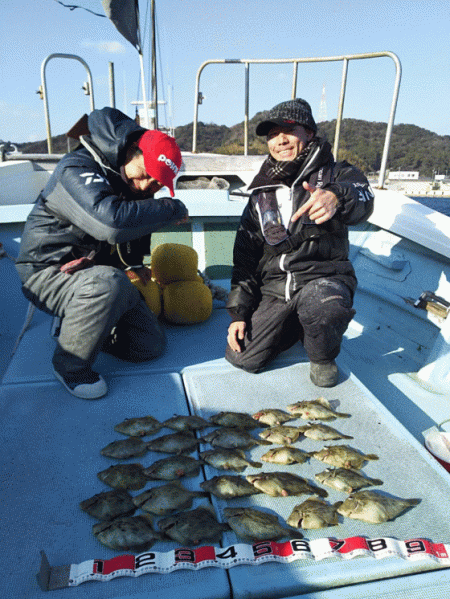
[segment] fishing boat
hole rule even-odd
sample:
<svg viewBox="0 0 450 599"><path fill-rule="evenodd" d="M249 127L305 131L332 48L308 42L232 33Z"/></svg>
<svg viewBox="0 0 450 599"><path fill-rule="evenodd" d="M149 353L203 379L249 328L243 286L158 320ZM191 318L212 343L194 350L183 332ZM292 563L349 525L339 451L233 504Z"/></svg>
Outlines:
<svg viewBox="0 0 450 599"><path fill-rule="evenodd" d="M309 379L309 363L301 343L280 355L268 369L256 375L234 369L223 357L229 320L223 300L229 287L234 236L246 201L245 190L262 157L249 156L229 157L197 154L195 150L184 155L184 166L177 179L177 196L189 207L190 221L180 229L167 228L152 236L152 247L174 242L192 246L198 253L199 268L215 295L211 317L200 325L165 325L169 344L165 355L150 363L130 364L101 353L95 366L108 382L108 396L91 402L75 399L54 379L50 364L55 342L55 321L48 315L31 308L23 297L14 264L25 219L59 156L3 154L0 164L0 270L1 275L0 398L2 461L2 514L1 595L7 599L38 599L48 590L52 597L162 599L181 595L191 599L271 598L346 599L397 597L443 599L450 591L448 568L450 564L450 460L447 449L450 412L450 218L383 186L384 172L375 186L375 210L368 222L350 229L351 258L359 281L355 299L356 313L346 332L338 359L340 380L336 388L318 389ZM279 540L245 541L229 529L217 541L183 545L171 540L157 540L145 553L118 552L101 545L91 532L95 521L78 507L81 501L109 489L96 475L114 462L99 453L110 442L125 438L113 428L125 419L151 415L161 423L176 415L196 415L208 420L221 411L254 414L267 407L287 410L288 404L321 397L350 418L336 420L337 429L352 438L348 443L365 454L379 457L363 466L366 476L384 481L376 490L385 497L416 499L417 505L378 525L339 515L339 524L319 529L298 529ZM213 495L194 499L193 509L208 505L219 522L226 522L226 507L252 507L276 516L284 527L292 511L305 497L260 494L224 500ZM312 481L327 466L312 457L303 464L248 466L243 475L286 471ZM187 489L198 491L202 483L224 473L204 463L197 475L180 479ZM216 177L227 183L218 189L181 189L183 182ZM325 443L306 437L294 445L310 453L319 451ZM384 162L385 168L395 109L397 87L387 129ZM152 451L139 458L124 460L149 465L163 456ZM268 447L256 445L245 453L256 464ZM329 504L345 501L347 494L327 488ZM196 433L200 442L192 457L210 446L200 438L217 427ZM344 62L359 57L331 57ZM146 488L165 484L150 480ZM154 437L171 432L164 427Z"/></svg>

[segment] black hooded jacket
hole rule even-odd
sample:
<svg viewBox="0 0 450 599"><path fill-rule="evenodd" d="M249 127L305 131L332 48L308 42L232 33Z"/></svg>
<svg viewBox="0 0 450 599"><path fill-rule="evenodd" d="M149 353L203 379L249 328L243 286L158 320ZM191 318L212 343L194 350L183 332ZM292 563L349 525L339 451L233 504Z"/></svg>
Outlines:
<svg viewBox="0 0 450 599"><path fill-rule="evenodd" d="M242 215L234 246L231 286L227 308L233 320L247 320L256 308L262 295L270 295L289 301L297 291L310 281L322 277L338 277L354 292L357 283L355 273L349 259L348 225L355 225L366 220L373 211L374 195L366 178L362 172L346 162L335 163L329 143L317 137L302 164L291 187L267 177L269 164L267 159L249 187L253 192ZM271 193L276 199L276 189L284 187L289 190L292 206L292 214L309 199L310 195L301 185L304 181L335 193L339 201L338 209L332 219L320 225L313 223L305 215L294 223L290 222L285 235L287 239L278 243L280 236L271 239L264 230L264 218L261 207L267 205Z"/></svg>
<svg viewBox="0 0 450 599"><path fill-rule="evenodd" d="M135 122L117 109L105 108L91 112L88 118L89 135L80 137L81 146L61 159L29 215L25 226L16 267L23 284L33 273L52 265L62 265L73 260L95 253L95 264L123 265L120 256L125 257L126 265L135 266L142 264L143 255L150 252L150 234L168 223L184 218L187 212L183 203L173 198L147 199L137 199L120 175L120 167L124 163L128 147L146 131Z"/></svg>

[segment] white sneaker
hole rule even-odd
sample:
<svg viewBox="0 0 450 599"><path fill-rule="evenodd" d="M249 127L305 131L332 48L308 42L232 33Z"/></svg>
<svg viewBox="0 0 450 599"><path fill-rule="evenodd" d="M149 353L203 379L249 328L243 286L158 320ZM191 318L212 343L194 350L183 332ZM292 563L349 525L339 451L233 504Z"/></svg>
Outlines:
<svg viewBox="0 0 450 599"><path fill-rule="evenodd" d="M63 375L53 368L54 376L61 382L68 392L77 397L83 399L97 399L103 397L107 392L107 385L102 376L88 368L73 374L67 374Z"/></svg>

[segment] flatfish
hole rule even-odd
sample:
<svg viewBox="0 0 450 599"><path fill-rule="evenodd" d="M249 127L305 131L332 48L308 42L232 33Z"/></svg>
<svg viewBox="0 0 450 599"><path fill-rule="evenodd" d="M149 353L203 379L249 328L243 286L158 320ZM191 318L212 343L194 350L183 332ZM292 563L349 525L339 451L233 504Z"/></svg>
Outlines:
<svg viewBox="0 0 450 599"><path fill-rule="evenodd" d="M151 521L148 515L143 514L136 516L120 517L111 521L96 523L92 529L94 535L100 543L112 549L120 551L134 551L141 552L148 549L157 541L162 539L161 534L155 532L151 524Z"/></svg>
<svg viewBox="0 0 450 599"><path fill-rule="evenodd" d="M194 498L208 496L208 492L192 491L185 488L177 481L150 489L136 496L132 500L134 505L144 511L159 516L164 516L176 511L187 509L191 507Z"/></svg>
<svg viewBox="0 0 450 599"><path fill-rule="evenodd" d="M223 411L210 417L210 422L216 425L231 428L250 429L260 428L262 425L256 421L251 415L247 413Z"/></svg>
<svg viewBox="0 0 450 599"><path fill-rule="evenodd" d="M285 425L277 425L264 430L260 434L259 432L259 437L274 444L285 445L289 445L297 441L302 432L298 427L291 426Z"/></svg>
<svg viewBox="0 0 450 599"><path fill-rule="evenodd" d="M212 478L200 484L200 486L204 491L208 492L217 497L223 499L229 499L257 494L262 492L244 478L236 475L220 475Z"/></svg>
<svg viewBox="0 0 450 599"><path fill-rule="evenodd" d="M147 447L145 442L139 437L130 436L126 439L115 441L109 444L100 451L102 456L118 459L126 459L143 455L147 452Z"/></svg>
<svg viewBox="0 0 450 599"><path fill-rule="evenodd" d="M287 536L299 538L303 536L299 532L282 526L279 522L277 516L254 508L242 507L230 508L228 507L223 510L224 517L226 521L238 537L250 541L276 540Z"/></svg>
<svg viewBox="0 0 450 599"><path fill-rule="evenodd" d="M137 509L132 500L132 498L126 490L113 490L96 494L96 495L79 503L80 508L91 516L101 520L111 520L119 516L125 516L132 515Z"/></svg>
<svg viewBox="0 0 450 599"><path fill-rule="evenodd" d="M191 431L183 431L157 437L146 444L147 449L156 452L173 454L192 453L196 448L199 441Z"/></svg>
<svg viewBox="0 0 450 599"><path fill-rule="evenodd" d="M166 536L179 543L185 546L197 545L202 541L219 541L224 531L230 529L229 525L218 522L214 514L213 510L208 507L200 507L194 510L186 512L182 512L166 518L159 520L158 527Z"/></svg>
<svg viewBox="0 0 450 599"><path fill-rule="evenodd" d="M343 502L338 502L332 505L320 498L313 497L306 500L302 503L294 507L293 511L286 521L290 526L306 529L318 529L338 525L339 523L337 509Z"/></svg>
<svg viewBox="0 0 450 599"><path fill-rule="evenodd" d="M365 462L369 460L379 460L378 456L374 454L364 454L346 445L334 445L332 446L325 447L321 450L316 452L311 452L311 456L315 457L318 460L338 468L356 469L357 470L361 469Z"/></svg>
<svg viewBox="0 0 450 599"><path fill-rule="evenodd" d="M147 484L148 480L143 473L144 469L142 465L138 463L132 463L128 464L119 464L113 465L97 474L97 478L109 486L118 489L138 490L143 488Z"/></svg>
<svg viewBox="0 0 450 599"><path fill-rule="evenodd" d="M327 491L309 483L305 479L293 474L285 472L271 472L267 473L262 473L246 476L246 480L259 490L273 497L283 496L282 497L303 495L304 494L316 494L325 498L328 494Z"/></svg>
<svg viewBox="0 0 450 599"><path fill-rule="evenodd" d="M332 420L338 418L349 418L351 414L340 413L334 410L331 405L330 402L323 397L317 398L319 399L308 401L301 401L288 405L287 409L293 416L308 420Z"/></svg>
<svg viewBox="0 0 450 599"><path fill-rule="evenodd" d="M306 462L310 457L309 453L293 447L284 446L271 449L263 455L261 456L261 460L265 462L287 465Z"/></svg>
<svg viewBox="0 0 450 599"><path fill-rule="evenodd" d="M162 426L173 430L180 431L186 431L191 430L191 431L203 429L212 426L210 422L196 415L177 415L163 422Z"/></svg>
<svg viewBox="0 0 450 599"><path fill-rule="evenodd" d="M269 445L270 442L254 438L250 433L243 429L225 427L213 431L200 439L202 441L209 443L214 447L218 447L228 449L237 449L235 448L247 449L255 445Z"/></svg>
<svg viewBox="0 0 450 599"><path fill-rule="evenodd" d="M316 423L302 428L302 432L304 436L313 440L328 440L349 439L353 439L353 437L348 435L343 434L338 431L332 427L328 425L321 423Z"/></svg>
<svg viewBox="0 0 450 599"><path fill-rule="evenodd" d="M320 483L339 491L351 493L365 487L382 485L384 481L377 479L372 479L355 470L344 468L337 468L333 469L328 469L315 475L315 479Z"/></svg>
<svg viewBox="0 0 450 599"><path fill-rule="evenodd" d="M145 416L143 417L129 418L118 424L114 428L115 431L129 436L134 436L138 437L143 436L148 436L157 433L162 428L162 424L158 420L151 416Z"/></svg>
<svg viewBox="0 0 450 599"><path fill-rule="evenodd" d="M223 449L219 448L214 450L204 451L199 454L202 461L219 470L232 470L237 472L241 472L249 466L257 468L261 467L263 463L251 461L247 459L244 450L236 449Z"/></svg>
<svg viewBox="0 0 450 599"><path fill-rule="evenodd" d="M200 471L200 462L193 457L182 455L181 455L164 458L156 461L152 464L144 469L144 475L151 480L165 480L169 481L176 480L182 477L192 477L198 475Z"/></svg>
<svg viewBox="0 0 450 599"><path fill-rule="evenodd" d="M407 509L420 503L421 499L403 499L384 495L376 491L358 491L347 498L338 509L338 513L348 518L361 520L368 523L375 524L382 523L395 518Z"/></svg>
<svg viewBox="0 0 450 599"><path fill-rule="evenodd" d="M264 424L272 427L294 419L294 416L281 409L263 409L253 414L253 418L259 422L260 424Z"/></svg>

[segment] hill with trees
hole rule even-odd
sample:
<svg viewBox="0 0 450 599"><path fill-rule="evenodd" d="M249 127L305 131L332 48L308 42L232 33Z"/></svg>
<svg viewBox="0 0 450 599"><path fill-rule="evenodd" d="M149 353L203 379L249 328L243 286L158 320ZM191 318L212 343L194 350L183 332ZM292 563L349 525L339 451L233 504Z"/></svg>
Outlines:
<svg viewBox="0 0 450 599"><path fill-rule="evenodd" d="M442 136L414 125L400 124L393 127L388 163L388 170L419 171L421 178L431 178L435 173L450 174L450 136ZM387 124L353 119L344 119L341 125L339 151L338 159L346 159L368 173L376 172L380 169ZM244 154L244 122L231 126L199 123L197 129L197 151L221 154ZM268 112L264 111L256 114L249 122L249 136L248 140L249 154L256 155L267 154L266 140L255 135L256 124L267 116ZM193 123L175 128L175 138L183 151L192 151ZM22 153L47 153L47 145L46 140L38 142L15 144ZM336 120L319 123L318 135L324 137L333 145ZM63 153L68 151L67 139L64 134L53 138L53 153Z"/></svg>

